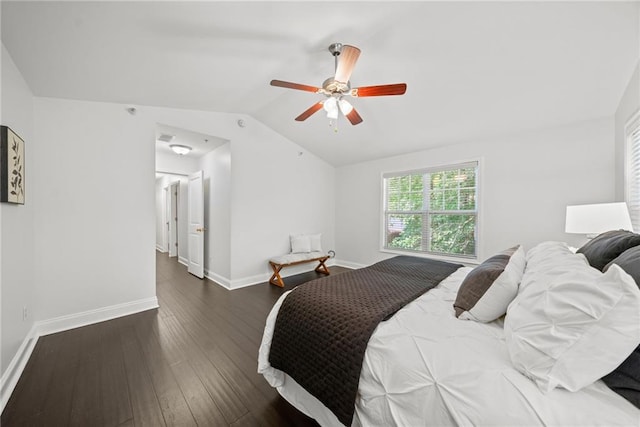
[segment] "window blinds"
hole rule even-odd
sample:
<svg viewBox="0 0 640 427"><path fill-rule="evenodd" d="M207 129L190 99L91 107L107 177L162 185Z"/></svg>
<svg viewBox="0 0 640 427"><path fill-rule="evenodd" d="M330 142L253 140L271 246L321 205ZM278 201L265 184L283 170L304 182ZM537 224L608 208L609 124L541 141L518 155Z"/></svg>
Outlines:
<svg viewBox="0 0 640 427"><path fill-rule="evenodd" d="M627 184L627 192L626 199L633 227L635 232L640 232L640 117L638 117L631 128L631 131L628 137Z"/></svg>
<svg viewBox="0 0 640 427"><path fill-rule="evenodd" d="M384 202L382 247L386 249L450 255L464 257L475 257L477 242L477 210L478 162L470 162L454 165L450 165L399 172L383 173Z"/></svg>

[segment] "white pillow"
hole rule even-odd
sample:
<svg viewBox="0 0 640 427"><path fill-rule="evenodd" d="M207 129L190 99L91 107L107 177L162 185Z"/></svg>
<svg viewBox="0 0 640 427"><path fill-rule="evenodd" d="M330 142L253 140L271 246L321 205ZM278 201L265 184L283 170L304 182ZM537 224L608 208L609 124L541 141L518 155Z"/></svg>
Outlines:
<svg viewBox="0 0 640 427"><path fill-rule="evenodd" d="M308 235L290 235L291 249L291 253L306 253L311 252L311 246L310 239Z"/></svg>
<svg viewBox="0 0 640 427"><path fill-rule="evenodd" d="M454 304L455 315L462 320L471 320L481 322L492 322L505 314L508 306L517 295L519 285L521 281L525 267L525 253L523 247L519 245L502 252L486 260L470 272L463 281L458 290Z"/></svg>
<svg viewBox="0 0 640 427"><path fill-rule="evenodd" d="M508 308L504 328L507 346L511 360L515 368L534 381L545 394L558 386L574 392L593 383L616 368L640 344L640 291L634 280L620 268L610 269L604 274L589 266L582 254L573 254L566 245L548 242L531 250L527 255L527 264L518 295Z"/></svg>
<svg viewBox="0 0 640 427"><path fill-rule="evenodd" d="M525 274L530 278L536 278L538 274L544 274L545 276L563 273L569 269L571 265L577 263L577 268L589 265L585 257L581 255L577 255L571 251L566 243L554 241L546 241L535 246L528 251L526 255L526 265ZM520 285L519 292L523 291L532 281L524 280L524 276ZM552 266L558 266L558 268L549 268Z"/></svg>
<svg viewBox="0 0 640 427"><path fill-rule="evenodd" d="M311 234L313 235L309 235L311 251L313 252L315 251L322 252L321 243L321 234Z"/></svg>

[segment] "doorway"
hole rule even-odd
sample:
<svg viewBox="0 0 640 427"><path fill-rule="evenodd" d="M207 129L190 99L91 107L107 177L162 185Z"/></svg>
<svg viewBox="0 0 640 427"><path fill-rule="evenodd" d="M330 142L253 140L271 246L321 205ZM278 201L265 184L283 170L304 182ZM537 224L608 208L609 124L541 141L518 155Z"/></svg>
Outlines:
<svg viewBox="0 0 640 427"><path fill-rule="evenodd" d="M220 174L220 149L224 149L225 156L229 154L229 141L218 137L203 134L163 124L156 124L156 213L157 247L158 251L188 267L188 271L200 278L211 271L212 262L219 251L211 251L211 242L216 242L212 234L220 231L215 227L209 228L208 224L228 224L224 219L220 219L217 210L219 205L228 206L229 202L224 195L229 192L227 187L222 197L218 197L218 187L224 185L229 186L229 178L218 183ZM200 171L200 203L191 200L190 176ZM196 206L204 212L197 216L201 219L197 226L191 227L194 215L190 215ZM194 238L193 233L199 233L199 239ZM223 165L225 172L229 169L228 165Z"/></svg>
<svg viewBox="0 0 640 427"><path fill-rule="evenodd" d="M167 241L167 252L169 253L169 257L174 257L178 256L179 237L178 239L179 227L178 228L179 220L178 218L179 214L179 200L180 182L176 181L166 187L167 217L166 225L168 238Z"/></svg>

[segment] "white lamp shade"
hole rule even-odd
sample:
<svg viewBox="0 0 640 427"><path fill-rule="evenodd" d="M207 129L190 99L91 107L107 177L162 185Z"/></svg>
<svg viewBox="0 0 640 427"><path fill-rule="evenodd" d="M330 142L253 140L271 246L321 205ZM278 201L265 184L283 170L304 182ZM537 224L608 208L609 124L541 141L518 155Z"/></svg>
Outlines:
<svg viewBox="0 0 640 427"><path fill-rule="evenodd" d="M349 114L353 110L353 106L347 101L341 98L338 102L340 109L345 116Z"/></svg>
<svg viewBox="0 0 640 427"><path fill-rule="evenodd" d="M324 110L329 113L335 110L337 110L337 102L336 98L330 97L324 101L323 106Z"/></svg>
<svg viewBox="0 0 640 427"><path fill-rule="evenodd" d="M565 233L590 234L598 234L606 231L623 229L633 231L633 229L626 203L622 202L610 203L566 206L566 224Z"/></svg>

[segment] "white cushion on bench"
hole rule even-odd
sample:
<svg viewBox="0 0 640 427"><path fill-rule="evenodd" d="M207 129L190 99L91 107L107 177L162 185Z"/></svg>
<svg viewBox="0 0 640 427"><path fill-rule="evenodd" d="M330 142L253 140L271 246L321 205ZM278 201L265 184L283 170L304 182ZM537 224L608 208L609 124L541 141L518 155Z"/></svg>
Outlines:
<svg viewBox="0 0 640 427"><path fill-rule="evenodd" d="M289 264L301 261L309 260L326 256L323 252L317 251L312 252L300 253L292 253L276 257L270 259L270 262L281 265L285 264Z"/></svg>

